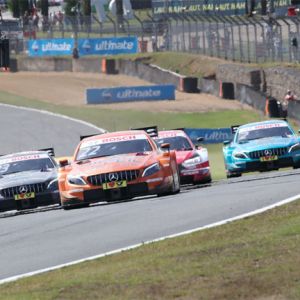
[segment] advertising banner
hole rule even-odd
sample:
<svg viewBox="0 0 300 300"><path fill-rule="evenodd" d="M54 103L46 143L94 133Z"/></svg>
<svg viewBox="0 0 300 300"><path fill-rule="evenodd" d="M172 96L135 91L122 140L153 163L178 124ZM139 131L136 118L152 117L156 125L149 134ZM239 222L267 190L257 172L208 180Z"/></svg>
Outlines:
<svg viewBox="0 0 300 300"><path fill-rule="evenodd" d="M152 0L152 5L154 14L175 14L179 13L194 14L192 13L207 15L223 15L227 16L236 15L244 15L246 11L246 0L184 0L173 0L169 1L157 0Z"/></svg>
<svg viewBox="0 0 300 300"><path fill-rule="evenodd" d="M152 86L139 86L127 87L107 88L101 89L91 88L86 90L86 103L89 104L117 103L120 102L143 101L171 100L175 100L175 85L154 85Z"/></svg>
<svg viewBox="0 0 300 300"><path fill-rule="evenodd" d="M118 37L116 38L108 38L86 39L78 39L78 46L79 56L92 55L98 55L103 56L108 55L129 54L138 53L138 41L137 37ZM75 44L75 40L70 38L71 39L49 39L33 40L29 40L28 43L29 56L56 56L63 55L67 56L72 55L73 49Z"/></svg>
<svg viewBox="0 0 300 300"><path fill-rule="evenodd" d="M246 6L248 3L248 7L253 4L253 9L258 14L262 13L261 0L247 0L249 1L241 0L167 0L169 1L161 0L152 0L152 6L154 14L175 14L182 13L189 14L206 15L227 16L244 15L247 13ZM276 15L286 15L287 11L287 7L291 5L291 0L273 0L272 3Z"/></svg>
<svg viewBox="0 0 300 300"><path fill-rule="evenodd" d="M199 137L203 137L204 141L200 143L208 144L221 143L222 143L226 140L231 140L233 137L231 130L231 128L214 128L216 129L208 128L184 128L184 130L194 143L197 143L197 138Z"/></svg>
<svg viewBox="0 0 300 300"><path fill-rule="evenodd" d="M72 51L74 47L74 39L69 38L71 39L49 39L33 40L29 40L28 42L28 46L29 56L53 56L68 55L72 55Z"/></svg>
<svg viewBox="0 0 300 300"><path fill-rule="evenodd" d="M138 42L137 37L117 37L115 38L109 38L87 39L79 39L78 44L79 56L90 55L108 55L129 54L133 54L138 52Z"/></svg>

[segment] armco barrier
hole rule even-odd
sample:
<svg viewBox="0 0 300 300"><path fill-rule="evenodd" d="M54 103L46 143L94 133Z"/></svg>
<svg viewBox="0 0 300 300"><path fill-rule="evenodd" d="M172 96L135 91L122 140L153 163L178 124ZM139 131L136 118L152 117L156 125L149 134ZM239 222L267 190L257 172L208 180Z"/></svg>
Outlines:
<svg viewBox="0 0 300 300"><path fill-rule="evenodd" d="M75 72L83 72L96 73L100 73L101 71L101 58L95 57L90 57L88 58L73 59L72 62L72 71Z"/></svg>
<svg viewBox="0 0 300 300"><path fill-rule="evenodd" d="M147 81L158 84L174 84L179 91L191 93L195 93L199 92L198 87L198 78L185 76L172 72L151 64L146 64L138 60L134 61L119 59L117 64L117 68L119 73L140 78Z"/></svg>
<svg viewBox="0 0 300 300"><path fill-rule="evenodd" d="M246 104L262 112L265 112L266 102L266 95L262 92L255 90L252 88L246 85L240 84L236 84L235 97L237 100L238 98L241 103Z"/></svg>
<svg viewBox="0 0 300 300"><path fill-rule="evenodd" d="M120 102L143 101L147 101L170 100L175 100L175 85L156 85L154 86L144 86L122 87L101 89L91 88L86 90L86 104L93 104L116 103Z"/></svg>
<svg viewBox="0 0 300 300"><path fill-rule="evenodd" d="M18 71L23 71L44 72L72 72L72 60L68 59L69 58L49 57L40 58L38 57L34 58L28 57L24 57L26 58L18 59L17 68L18 66Z"/></svg>
<svg viewBox="0 0 300 300"><path fill-rule="evenodd" d="M226 140L230 140L232 139L232 135L231 128L184 128L184 130L194 143L197 144L197 138L202 137L204 138L203 142L200 142L204 144L209 144L222 143Z"/></svg>

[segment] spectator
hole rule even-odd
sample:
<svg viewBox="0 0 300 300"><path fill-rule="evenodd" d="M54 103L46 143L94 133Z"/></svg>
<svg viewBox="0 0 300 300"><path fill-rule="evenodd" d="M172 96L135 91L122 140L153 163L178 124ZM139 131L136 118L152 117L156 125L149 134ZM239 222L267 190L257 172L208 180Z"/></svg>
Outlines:
<svg viewBox="0 0 300 300"><path fill-rule="evenodd" d="M292 48L293 60L297 62L298 62L298 41L296 35L294 35L291 40L291 44Z"/></svg>
<svg viewBox="0 0 300 300"><path fill-rule="evenodd" d="M62 31L63 29L63 22L64 16L62 12L60 10L57 15L57 19L59 26L59 30Z"/></svg>
<svg viewBox="0 0 300 300"><path fill-rule="evenodd" d="M283 113L282 117L286 118L288 114L288 106L291 101L295 101L296 100L296 96L290 91L292 90L287 90L287 92L282 102L281 103L282 115Z"/></svg>
<svg viewBox="0 0 300 300"><path fill-rule="evenodd" d="M39 24L38 26L39 22L39 16L37 12L35 11L32 17L33 25L36 30L38 30Z"/></svg>

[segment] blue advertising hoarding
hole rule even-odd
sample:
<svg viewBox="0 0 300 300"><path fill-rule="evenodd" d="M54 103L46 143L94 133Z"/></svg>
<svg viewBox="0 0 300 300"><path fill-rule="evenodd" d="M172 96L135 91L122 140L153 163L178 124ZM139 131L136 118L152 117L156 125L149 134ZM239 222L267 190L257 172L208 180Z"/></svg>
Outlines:
<svg viewBox="0 0 300 300"><path fill-rule="evenodd" d="M120 102L143 101L171 100L175 100L175 85L154 85L152 86L138 86L126 87L108 88L104 88L100 89L94 88L86 89L86 104L93 104L116 103Z"/></svg>
<svg viewBox="0 0 300 300"><path fill-rule="evenodd" d="M92 55L102 55L100 56L108 55L129 54L138 53L138 41L137 37L118 37L116 38L109 38L87 39L78 39L78 48L79 56ZM75 44L74 39L43 39L39 40L29 40L28 43L29 56L40 56L58 56L63 55L68 56L72 55L73 49Z"/></svg>
<svg viewBox="0 0 300 300"><path fill-rule="evenodd" d="M28 42L28 46L29 56L53 56L68 55L72 55L72 51L74 47L74 39L42 39L40 40L29 40Z"/></svg>
<svg viewBox="0 0 300 300"><path fill-rule="evenodd" d="M138 42L137 37L118 37L114 38L109 38L87 39L79 39L78 44L79 54L80 56L89 55L108 55L129 54L133 54L138 52Z"/></svg>
<svg viewBox="0 0 300 300"><path fill-rule="evenodd" d="M184 130L194 143L197 143L197 138L199 137L203 137L204 139L203 143L206 144L222 143L226 140L231 140L233 137L231 130L231 128L214 128L216 129L208 128L184 128Z"/></svg>

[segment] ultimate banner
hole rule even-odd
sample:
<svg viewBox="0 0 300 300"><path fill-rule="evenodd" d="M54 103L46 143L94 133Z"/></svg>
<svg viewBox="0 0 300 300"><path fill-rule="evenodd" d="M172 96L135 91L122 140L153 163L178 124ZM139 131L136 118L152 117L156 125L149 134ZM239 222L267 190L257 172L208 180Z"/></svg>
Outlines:
<svg viewBox="0 0 300 300"><path fill-rule="evenodd" d="M194 14L206 15L224 16L245 15L247 12L247 4L248 2L248 7L252 6L252 9L256 10L259 14L261 13L262 5L264 1L260 0L152 0L152 7L154 14L158 15L163 14L175 14L179 13ZM283 13L287 14L287 8L290 4L292 0L273 0L273 4L275 13L279 15ZM266 3L269 1L267 0L264 2Z"/></svg>

